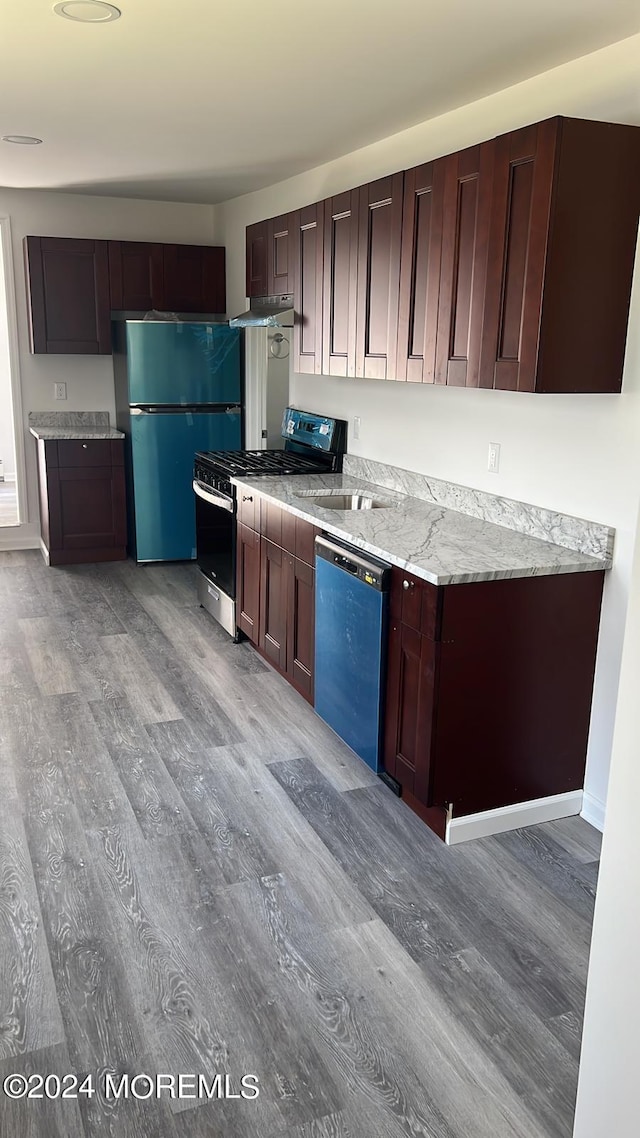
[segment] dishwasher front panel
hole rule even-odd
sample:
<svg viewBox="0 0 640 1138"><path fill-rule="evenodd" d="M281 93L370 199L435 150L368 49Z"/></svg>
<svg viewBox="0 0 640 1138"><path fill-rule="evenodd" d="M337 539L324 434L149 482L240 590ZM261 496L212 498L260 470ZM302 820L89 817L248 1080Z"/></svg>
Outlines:
<svg viewBox="0 0 640 1138"><path fill-rule="evenodd" d="M382 592L321 557L316 557L315 694L315 711L376 773L382 768L383 708L388 607L388 592Z"/></svg>

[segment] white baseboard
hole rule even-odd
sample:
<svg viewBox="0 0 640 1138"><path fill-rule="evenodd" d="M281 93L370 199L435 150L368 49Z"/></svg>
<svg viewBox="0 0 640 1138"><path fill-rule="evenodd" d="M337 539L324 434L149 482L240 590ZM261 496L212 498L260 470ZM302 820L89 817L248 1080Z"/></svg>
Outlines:
<svg viewBox="0 0 640 1138"><path fill-rule="evenodd" d="M445 838L446 843L451 845L543 822L580 814L583 801L583 794L581 790L518 803L500 808L452 819L447 823Z"/></svg>
<svg viewBox="0 0 640 1138"><path fill-rule="evenodd" d="M584 819L601 832L603 832L604 828L606 805L599 799L591 795L587 792L584 792L581 815Z"/></svg>
<svg viewBox="0 0 640 1138"><path fill-rule="evenodd" d="M36 549L40 548L40 534L39 525L29 524L24 525L0 527L0 551L7 550L17 550Z"/></svg>

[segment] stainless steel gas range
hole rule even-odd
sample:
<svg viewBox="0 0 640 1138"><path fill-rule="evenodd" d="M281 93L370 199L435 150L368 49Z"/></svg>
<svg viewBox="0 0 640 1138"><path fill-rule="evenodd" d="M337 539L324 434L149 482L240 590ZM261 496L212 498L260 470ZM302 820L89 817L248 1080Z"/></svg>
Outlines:
<svg viewBox="0 0 640 1138"><path fill-rule="evenodd" d="M270 475L290 475L334 472L342 470L342 459L346 449L346 422L287 407L284 414L281 433L284 440L284 450L199 452L195 456L193 487L196 498L196 534L198 575L198 598L202 606L236 639L236 488L231 481L232 477Z"/></svg>

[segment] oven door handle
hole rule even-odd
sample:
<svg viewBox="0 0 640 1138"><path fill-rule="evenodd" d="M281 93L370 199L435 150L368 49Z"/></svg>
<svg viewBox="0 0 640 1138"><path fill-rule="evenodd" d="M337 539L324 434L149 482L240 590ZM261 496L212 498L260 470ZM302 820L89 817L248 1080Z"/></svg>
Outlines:
<svg viewBox="0 0 640 1138"><path fill-rule="evenodd" d="M208 503L232 513L234 512L234 504L233 500L218 492L194 478L192 485L196 495Z"/></svg>

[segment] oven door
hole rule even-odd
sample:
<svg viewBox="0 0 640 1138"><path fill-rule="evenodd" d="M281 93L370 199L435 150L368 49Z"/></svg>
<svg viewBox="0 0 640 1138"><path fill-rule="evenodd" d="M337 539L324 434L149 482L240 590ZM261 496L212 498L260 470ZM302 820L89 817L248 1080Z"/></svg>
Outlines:
<svg viewBox="0 0 640 1138"><path fill-rule="evenodd" d="M197 563L200 570L207 579L230 598L235 600L236 538L236 524L235 501L233 497L228 496L198 480L193 479L193 488L196 498L196 533Z"/></svg>

